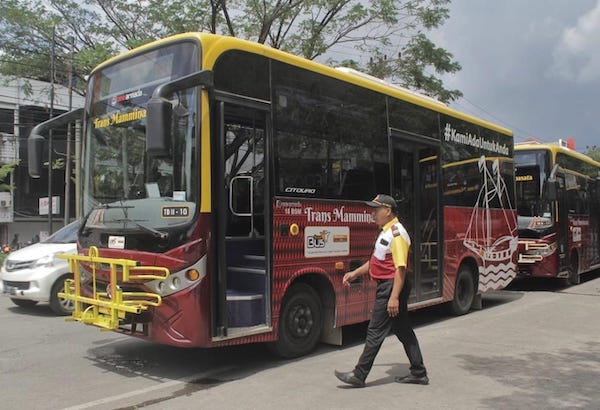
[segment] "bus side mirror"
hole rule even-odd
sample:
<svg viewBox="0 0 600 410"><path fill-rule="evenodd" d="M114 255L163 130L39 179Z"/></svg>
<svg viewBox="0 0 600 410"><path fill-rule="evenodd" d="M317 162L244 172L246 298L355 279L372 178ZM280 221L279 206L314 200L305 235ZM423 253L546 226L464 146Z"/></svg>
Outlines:
<svg viewBox="0 0 600 410"><path fill-rule="evenodd" d="M550 201L554 201L558 199L557 181L555 180L550 180L550 179L546 181L545 188L546 193L545 194L546 199Z"/></svg>
<svg viewBox="0 0 600 410"><path fill-rule="evenodd" d="M27 143L28 149L28 170L30 177L35 178L40 178L41 174L42 161L43 149L45 138L40 135L31 135L28 139Z"/></svg>
<svg viewBox="0 0 600 410"><path fill-rule="evenodd" d="M168 154L171 146L172 136L172 119L173 107L171 102L161 97L152 97L147 104L146 144L146 150L149 155L156 156L164 156Z"/></svg>
<svg viewBox="0 0 600 410"><path fill-rule="evenodd" d="M212 71L206 70L202 70L162 84L155 88L150 99L147 104L146 131L146 150L149 155L160 156L164 156L168 154L172 143L172 128L173 107L171 102L166 98L172 96L175 92L197 86L212 89L214 85L213 75Z"/></svg>
<svg viewBox="0 0 600 410"><path fill-rule="evenodd" d="M41 135L48 131L70 123L80 119L83 113L83 108L78 108L73 110L52 118L37 125L32 129L28 139L28 167L29 175L33 178L39 178L41 174L43 147L45 138Z"/></svg>

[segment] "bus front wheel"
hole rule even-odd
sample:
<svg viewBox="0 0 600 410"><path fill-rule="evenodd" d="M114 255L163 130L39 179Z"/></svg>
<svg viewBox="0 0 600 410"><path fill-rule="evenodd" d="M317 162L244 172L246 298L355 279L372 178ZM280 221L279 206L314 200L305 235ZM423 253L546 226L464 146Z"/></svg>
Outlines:
<svg viewBox="0 0 600 410"><path fill-rule="evenodd" d="M454 315L463 315L470 311L475 294L475 286L471 270L466 266L462 266L458 272L457 275L454 294L454 298L451 304L451 310Z"/></svg>
<svg viewBox="0 0 600 410"><path fill-rule="evenodd" d="M570 261L568 268L568 273L567 284L570 285L576 285L580 283L580 278L578 264L578 257L577 253L573 253L571 256Z"/></svg>
<svg viewBox="0 0 600 410"><path fill-rule="evenodd" d="M306 354L313 350L317 344L320 338L322 325L322 316L321 303L317 294L313 288L305 284L300 283L291 286L284 298L279 317L278 340L269 345L270 349L279 356L285 358L292 358L301 356Z"/></svg>

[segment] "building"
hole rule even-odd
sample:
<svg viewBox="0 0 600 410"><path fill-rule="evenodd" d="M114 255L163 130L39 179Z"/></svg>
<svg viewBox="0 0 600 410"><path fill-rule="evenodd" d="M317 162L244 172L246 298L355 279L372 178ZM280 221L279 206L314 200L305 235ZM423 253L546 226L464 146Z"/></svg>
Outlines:
<svg viewBox="0 0 600 410"><path fill-rule="evenodd" d="M50 96L51 84L46 82L0 76L0 165L15 163L16 167L11 175L12 192L0 192L0 244L9 244L16 238L21 245L43 238L49 234L63 226L65 220L73 220L76 216L76 206L74 172L66 179L66 168L68 150L74 168L76 153L75 131L64 129L53 132L51 164L53 169L49 173L47 164L39 180L28 176L27 147L27 139L33 127L50 117ZM85 98L73 92L69 99L69 88L54 84L54 94L53 115L56 116L72 108L82 107ZM51 221L47 213L49 177L50 175L53 201L53 212ZM44 159L48 164L48 153ZM69 198L67 207L64 199ZM64 215L67 208L68 215Z"/></svg>

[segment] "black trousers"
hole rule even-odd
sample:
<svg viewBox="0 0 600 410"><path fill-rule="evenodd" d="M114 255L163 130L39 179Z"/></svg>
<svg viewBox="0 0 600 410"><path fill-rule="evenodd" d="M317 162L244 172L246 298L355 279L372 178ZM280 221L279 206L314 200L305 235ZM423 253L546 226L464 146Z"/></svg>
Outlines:
<svg viewBox="0 0 600 410"><path fill-rule="evenodd" d="M427 373L423 363L423 359L417 339L409 320L407 305L411 287L410 280L406 280L400 295L400 301L399 314L395 317L390 317L386 309L393 285L393 279L378 281L374 309L368 327L365 347L354 370L355 375L361 380L365 380L371 369L377 354L384 340L391 330L397 337L403 345L409 360L411 374L418 376L423 376Z"/></svg>

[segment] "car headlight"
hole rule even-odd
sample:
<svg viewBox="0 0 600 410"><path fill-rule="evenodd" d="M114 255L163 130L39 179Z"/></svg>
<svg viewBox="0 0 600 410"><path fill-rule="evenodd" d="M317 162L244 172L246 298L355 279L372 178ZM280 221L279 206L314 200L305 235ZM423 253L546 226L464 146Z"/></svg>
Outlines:
<svg viewBox="0 0 600 410"><path fill-rule="evenodd" d="M36 267L44 267L53 266L54 262L54 254L49 254L39 259L35 262L33 266Z"/></svg>

